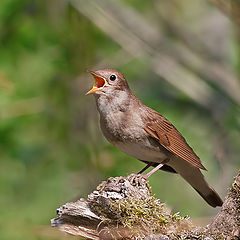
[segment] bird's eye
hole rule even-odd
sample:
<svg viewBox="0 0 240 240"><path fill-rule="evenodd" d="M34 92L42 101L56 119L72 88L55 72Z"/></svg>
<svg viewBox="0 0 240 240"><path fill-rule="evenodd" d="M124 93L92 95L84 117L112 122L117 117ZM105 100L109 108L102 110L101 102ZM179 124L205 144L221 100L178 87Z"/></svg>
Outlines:
<svg viewBox="0 0 240 240"><path fill-rule="evenodd" d="M111 75L110 78L111 81L115 81L116 79L116 75Z"/></svg>

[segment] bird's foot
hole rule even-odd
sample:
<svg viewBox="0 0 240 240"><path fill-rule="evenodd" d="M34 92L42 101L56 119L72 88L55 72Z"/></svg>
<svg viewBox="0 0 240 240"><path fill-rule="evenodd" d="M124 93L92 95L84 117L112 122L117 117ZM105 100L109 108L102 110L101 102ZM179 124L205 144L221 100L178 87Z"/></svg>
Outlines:
<svg viewBox="0 0 240 240"><path fill-rule="evenodd" d="M132 174L128 176L128 181L129 179L130 184L135 186L136 185L141 181L141 182L144 181L145 183L146 179L143 174Z"/></svg>

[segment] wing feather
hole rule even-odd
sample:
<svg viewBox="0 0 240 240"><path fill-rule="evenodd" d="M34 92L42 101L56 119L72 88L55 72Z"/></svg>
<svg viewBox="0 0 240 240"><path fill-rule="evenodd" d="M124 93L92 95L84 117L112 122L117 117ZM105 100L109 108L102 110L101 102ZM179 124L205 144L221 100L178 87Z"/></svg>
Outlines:
<svg viewBox="0 0 240 240"><path fill-rule="evenodd" d="M200 160L193 150L188 144L185 139L177 129L165 118L159 114L157 112L157 117L154 119L148 119L148 120L145 127L144 128L147 133L154 138L165 148L182 159L188 162L194 166L201 169L206 170L206 168L202 165Z"/></svg>

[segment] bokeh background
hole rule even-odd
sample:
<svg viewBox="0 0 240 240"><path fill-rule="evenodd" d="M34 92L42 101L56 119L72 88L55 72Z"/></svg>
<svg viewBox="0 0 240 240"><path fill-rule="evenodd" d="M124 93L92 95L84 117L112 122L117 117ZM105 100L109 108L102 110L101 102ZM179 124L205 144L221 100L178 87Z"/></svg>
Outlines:
<svg viewBox="0 0 240 240"><path fill-rule="evenodd" d="M240 140L239 128L240 124L239 106L240 102L240 29L240 10L238 1L211 0L170 0L101 0L97 1L73 0L1 0L0 5L0 239L6 240L57 239L68 239L64 235L49 228L50 219L55 217L55 209L64 203L81 197L85 197L103 180L110 176L120 176L138 172L144 165L114 148L103 137L99 129L98 117L93 96L84 96L93 83L93 79L86 73L86 69L115 68L125 74L133 91L142 102L158 111L174 123L200 157L208 172L203 173L223 198L239 168ZM176 175L158 171L149 180L154 193L174 210L198 219L215 215L216 211L207 205L189 185Z"/></svg>

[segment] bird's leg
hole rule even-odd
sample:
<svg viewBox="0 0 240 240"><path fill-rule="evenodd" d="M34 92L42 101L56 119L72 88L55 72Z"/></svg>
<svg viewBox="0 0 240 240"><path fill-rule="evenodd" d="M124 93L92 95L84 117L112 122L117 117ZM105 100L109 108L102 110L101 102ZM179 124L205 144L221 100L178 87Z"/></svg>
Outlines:
<svg viewBox="0 0 240 240"><path fill-rule="evenodd" d="M149 162L151 163L147 163L147 164L142 170L137 173L140 174L141 174L150 167L151 167L153 163Z"/></svg>
<svg viewBox="0 0 240 240"><path fill-rule="evenodd" d="M164 160L160 163L153 169L149 172L147 174L143 175L143 178L146 179L152 175L152 174L158 170L165 164L169 161L169 159L165 159L167 160Z"/></svg>

